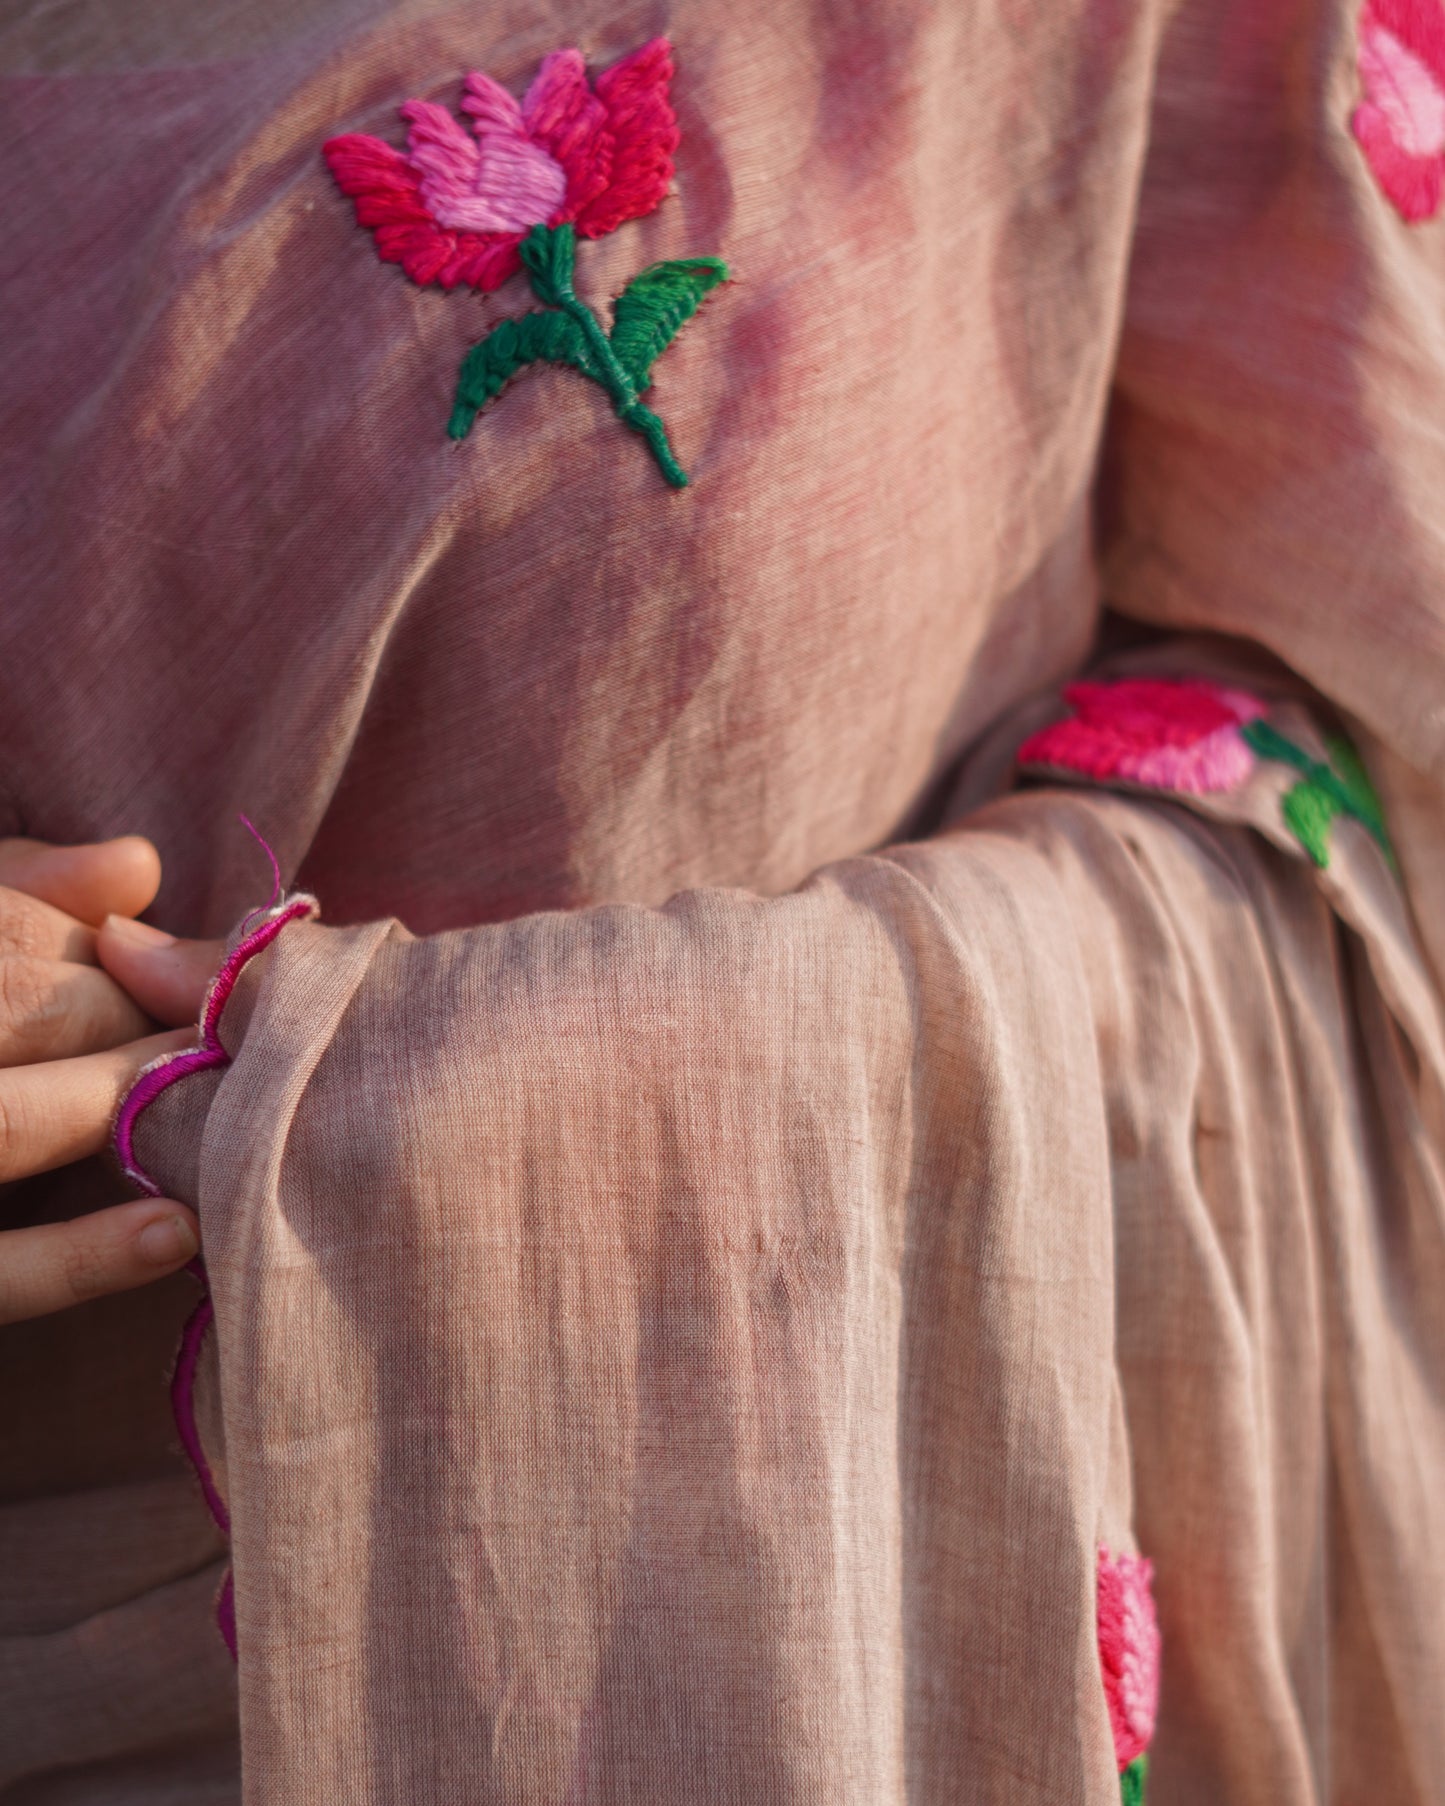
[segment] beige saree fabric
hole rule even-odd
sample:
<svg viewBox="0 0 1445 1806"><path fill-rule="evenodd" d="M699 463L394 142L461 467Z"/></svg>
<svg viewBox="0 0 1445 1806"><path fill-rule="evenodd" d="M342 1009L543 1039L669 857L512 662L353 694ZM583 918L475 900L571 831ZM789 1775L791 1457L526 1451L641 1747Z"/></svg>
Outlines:
<svg viewBox="0 0 1445 1806"><path fill-rule="evenodd" d="M231 1503L241 1666L233 1674L210 1619L220 1551L175 1453L164 1392L186 1281L0 1336L0 1793L7 1806L563 1802L1110 1802L1119 1796L1093 1634L1098 1543L1151 1554L1167 1647L1154 1799L1242 1806L1436 1800L1444 1773L1441 1026L1419 944L1437 946L1445 579L1434 516L1445 371L1440 228L1404 229L1351 144L1354 8L1284 4L761 5L334 4L239 13L32 11L0 26L8 161L0 829L62 839L148 831L167 862L158 923L220 935L259 898L244 808L325 910L259 961L225 1020L236 1064L170 1093L145 1121L146 1158L200 1209L218 1308L207 1430ZM526 297L421 291L376 258L318 157L333 130L397 133L395 106L483 66L518 92L549 48L577 41L599 65L663 30L677 46L678 192L578 262L598 301L655 257L722 254L737 274L666 356L655 393L696 485L672 496L594 387L556 369L517 382L458 450L442 434L461 351ZM1137 797L1030 792L973 812L1008 782L1008 710L1081 668L1098 627L1099 561L1125 614L1257 639L1359 727L1400 847L1403 889L1352 821L1319 875L1279 826L1280 774L1210 812ZM14 1189L6 1220L61 1213L115 1192L91 1167Z"/></svg>
<svg viewBox="0 0 1445 1806"><path fill-rule="evenodd" d="M1445 545L1439 501L1445 482L1445 233L1438 220L1407 228L1386 203L1346 125L1361 96L1356 53L1361 8L1348 4L1216 0L1177 9L1161 38L1103 486L1109 502L1104 571L1112 605L1141 620L1243 635L1268 647L1353 717L1379 784L1437 978L1445 971Z"/></svg>
<svg viewBox="0 0 1445 1806"><path fill-rule="evenodd" d="M1094 1550L1125 1535L1132 1465L1141 1539L1157 1560L1169 1666L1153 1784L1164 1801L1434 1800L1442 1743L1445 1448L1433 1388L1445 1366L1438 1021L1383 999L1420 975L1381 859L1352 828L1364 938L1344 930L1299 853L1138 802L1026 797L930 845L830 868L793 897L768 902L715 892L416 940L391 927L288 929L246 1001L247 1032L206 1118L198 1179L219 1314L220 1382L241 1626L241 1712L252 1797L270 1800L1099 1800L1117 1795L1092 1636ZM178 1089L151 1125L150 1158L186 1123Z"/></svg>

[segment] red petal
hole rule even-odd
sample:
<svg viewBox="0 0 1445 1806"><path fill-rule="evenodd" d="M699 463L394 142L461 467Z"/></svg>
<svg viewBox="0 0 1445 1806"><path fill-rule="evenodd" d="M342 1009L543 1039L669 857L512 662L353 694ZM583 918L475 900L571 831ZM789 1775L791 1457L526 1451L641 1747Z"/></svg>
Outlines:
<svg viewBox="0 0 1445 1806"><path fill-rule="evenodd" d="M1124 679L1101 683L1079 682L1066 686L1062 694L1082 724L1138 746L1191 745L1204 736L1236 722L1239 717L1212 688L1202 683L1164 679Z"/></svg>
<svg viewBox="0 0 1445 1806"><path fill-rule="evenodd" d="M402 153L384 141L365 134L343 134L324 143L322 152L340 189L353 200L357 223L373 231L380 259L399 264L412 280L423 286L435 283L449 290L460 283L488 292L497 287L517 269L516 235L457 232L439 226L422 202L419 181Z"/></svg>
<svg viewBox="0 0 1445 1806"><path fill-rule="evenodd" d="M442 277L443 286L449 288L460 283L484 292L493 291L521 268L517 237L459 233L454 235L458 249L449 277Z"/></svg>
<svg viewBox="0 0 1445 1806"><path fill-rule="evenodd" d="M1440 157L1422 158L1412 156L1397 144L1388 121L1378 109L1367 104L1357 109L1351 123L1352 132L1363 151L1383 191L1405 221L1414 224L1432 217L1439 207L1445 182L1445 170Z"/></svg>
<svg viewBox="0 0 1445 1806"><path fill-rule="evenodd" d="M549 223L556 225L574 219L606 190L613 166L613 140L607 124L607 110L588 85L583 58L577 49L554 52L545 57L521 105L527 135L562 165L568 181L564 205Z"/></svg>
<svg viewBox="0 0 1445 1806"><path fill-rule="evenodd" d="M583 237L597 237L653 210L665 196L671 183L679 133L668 93L673 71L671 45L661 37L648 43L600 75L595 90L606 111L614 148L610 181L605 191L577 216L577 232Z"/></svg>
<svg viewBox="0 0 1445 1806"><path fill-rule="evenodd" d="M1107 682L1078 682L1065 687L1063 697L1075 711L1074 717L1050 725L1026 740L1017 750L1018 763L1072 770L1097 779L1121 777L1158 787L1194 789L1233 787L1172 780L1165 786L1158 779L1159 756L1167 750L1183 752L1198 748L1208 737L1263 712L1256 699L1197 681L1160 679L1124 679ZM1175 760L1167 762L1175 772L1183 768Z"/></svg>
<svg viewBox="0 0 1445 1806"><path fill-rule="evenodd" d="M1445 82L1445 14L1436 0L1368 0L1361 21L1362 31L1377 24L1392 33L1409 50L1422 60L1438 78Z"/></svg>

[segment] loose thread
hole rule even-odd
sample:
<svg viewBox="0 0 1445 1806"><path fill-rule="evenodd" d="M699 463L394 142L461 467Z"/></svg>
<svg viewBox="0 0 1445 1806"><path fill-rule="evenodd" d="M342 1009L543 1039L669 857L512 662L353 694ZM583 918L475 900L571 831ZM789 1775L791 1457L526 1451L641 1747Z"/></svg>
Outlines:
<svg viewBox="0 0 1445 1806"><path fill-rule="evenodd" d="M273 888L268 905L249 912L241 924L241 934L245 933L256 917L274 909L282 894L282 878L278 860L270 844L259 832L246 814L241 811L239 818L261 848L269 862L273 877Z"/></svg>
<svg viewBox="0 0 1445 1806"><path fill-rule="evenodd" d="M257 842L266 856L270 865L273 877L273 889L267 908L274 908L280 898L282 890L282 878L278 860L272 847L245 813L241 811L239 819Z"/></svg>

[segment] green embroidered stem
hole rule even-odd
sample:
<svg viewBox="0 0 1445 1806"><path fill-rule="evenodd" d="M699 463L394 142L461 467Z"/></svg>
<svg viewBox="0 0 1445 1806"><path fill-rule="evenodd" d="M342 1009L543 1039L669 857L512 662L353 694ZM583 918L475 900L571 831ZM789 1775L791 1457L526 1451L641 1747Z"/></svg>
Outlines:
<svg viewBox="0 0 1445 1806"><path fill-rule="evenodd" d="M639 401L639 390L615 353L611 342L591 308L577 295L573 281L575 238L573 226L568 224L554 228L535 226L519 248L539 300L562 309L579 327L597 378L609 393L619 417L646 440L668 483L677 489L687 486L689 479L673 454L661 419Z"/></svg>
<svg viewBox="0 0 1445 1806"><path fill-rule="evenodd" d="M520 254L544 309L502 321L463 357L447 432L455 441L467 437L477 416L521 369L540 361L566 364L607 390L621 420L645 439L670 486L681 489L690 481L673 454L663 422L639 397L650 386L652 366L712 290L728 279L725 263L710 257L664 261L650 266L633 279L615 302L613 331L606 334L594 313L577 295L574 284L575 232L570 224L555 228L535 227L520 244Z"/></svg>
<svg viewBox="0 0 1445 1806"><path fill-rule="evenodd" d="M1142 1806L1145 1796L1145 1785L1147 1777L1148 1755L1140 1755L1120 1773L1121 1806Z"/></svg>
<svg viewBox="0 0 1445 1806"><path fill-rule="evenodd" d="M1326 742L1332 764L1321 763L1263 720L1253 720L1240 727L1241 736L1258 756L1291 766L1302 774L1302 781L1291 788L1282 801L1282 809L1288 825L1319 867L1329 865L1329 829L1337 815L1346 814L1362 823L1378 843L1393 866L1394 857L1385 826L1381 805L1360 759L1349 742L1335 736Z"/></svg>

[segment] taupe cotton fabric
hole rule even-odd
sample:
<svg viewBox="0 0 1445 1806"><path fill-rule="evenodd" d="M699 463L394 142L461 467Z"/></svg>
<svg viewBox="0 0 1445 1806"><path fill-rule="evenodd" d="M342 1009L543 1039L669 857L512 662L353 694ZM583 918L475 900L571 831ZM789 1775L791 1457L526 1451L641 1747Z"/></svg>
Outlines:
<svg viewBox="0 0 1445 1806"><path fill-rule="evenodd" d="M225 1019L234 1065L169 1093L143 1123L146 1160L200 1210L218 1313L204 1426L232 1507L240 1666L233 1673L210 1616L223 1556L173 1448L164 1382L189 1283L182 1279L0 1336L0 1797L29 1805L377 1802L1112 1802L1119 1791L1095 1648L1093 1573L1099 1543L1152 1557L1166 1645L1152 1799L1246 1806L1437 1800L1445 1767L1445 1206L1441 1193L1441 737L1445 226L1403 227L1352 146L1353 7L1239 4L357 6L25 16L2 27L8 156L0 829L59 840L148 831L167 863L154 919L179 933L225 933L259 897L244 808L325 911L258 961ZM461 350L524 296L445 297L380 264L318 157L333 130L396 132L395 106L481 66L519 90L547 49L576 41L600 64L663 30L677 47L678 193L578 263L597 299L656 257L720 253L736 273L659 365L657 396L695 487L673 496L593 387L556 370L516 383L458 450L441 433ZM1280 824L1281 771L1216 805L1009 786L1011 747L1090 654L1102 584L1134 621L1255 641L1255 681L1309 742L1342 711L1383 789L1402 874L1347 820L1318 874ZM115 1195L98 1165L14 1188L15 1222ZM1241 656L1163 636L1142 656L1174 673Z"/></svg>

